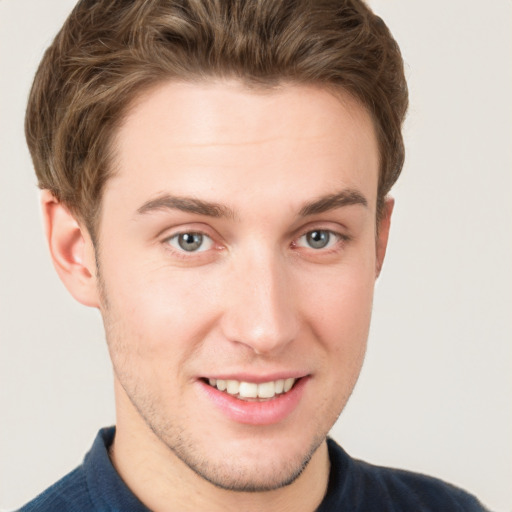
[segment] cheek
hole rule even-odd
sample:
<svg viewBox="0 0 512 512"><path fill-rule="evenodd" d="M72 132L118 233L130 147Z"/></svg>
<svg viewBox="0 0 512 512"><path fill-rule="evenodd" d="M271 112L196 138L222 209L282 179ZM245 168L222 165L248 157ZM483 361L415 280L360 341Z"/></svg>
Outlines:
<svg viewBox="0 0 512 512"><path fill-rule="evenodd" d="M371 265L362 264L355 266L341 266L304 281L301 292L305 302L302 310L312 312L311 321L320 328L324 330L330 339L338 337L345 339L361 339L368 330L371 314L374 285L374 271Z"/></svg>
<svg viewBox="0 0 512 512"><path fill-rule="evenodd" d="M138 265L132 260L130 269L123 269L121 265L112 265L104 272L108 276L105 286L109 307L105 314L109 319L110 331L115 331L115 338L122 338L122 344L125 349L135 351L140 359L155 359L172 353L179 358L180 351L193 351L194 340L199 340L210 323L213 316L212 292L208 281L203 278L200 273L154 266L149 263Z"/></svg>
<svg viewBox="0 0 512 512"><path fill-rule="evenodd" d="M127 259L120 253L116 256L111 247L105 254L113 255L108 261L102 262L102 273L106 276L105 287L110 306L105 313L109 318L110 329L126 351L136 352L138 358L150 360L163 357L175 360L189 356L207 336L223 313L223 306L226 302L226 286L231 282L224 266L207 265L194 268L173 268L156 261L136 257L136 251L126 251L133 256ZM366 251L356 250L341 265L328 267L318 266L303 266L293 267L289 274L288 288L300 323L304 323L305 331L311 330L315 332L315 337L328 346L331 352L342 353L364 349L370 321L375 273L374 268L374 258L370 257L371 252L367 246Z"/></svg>
<svg viewBox="0 0 512 512"><path fill-rule="evenodd" d="M369 330L372 308L374 281L374 273L371 262L359 265L352 265L339 268L317 280L316 287L313 282L308 283L303 310L309 311L308 322L312 329L315 337L323 345L323 373L327 380L325 384L327 388L332 387L334 396L342 402L346 401L359 375L364 358Z"/></svg>

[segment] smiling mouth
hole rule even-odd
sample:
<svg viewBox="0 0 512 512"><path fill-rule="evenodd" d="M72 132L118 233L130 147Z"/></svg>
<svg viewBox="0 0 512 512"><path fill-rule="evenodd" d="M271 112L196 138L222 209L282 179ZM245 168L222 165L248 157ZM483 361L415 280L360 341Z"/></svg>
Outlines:
<svg viewBox="0 0 512 512"><path fill-rule="evenodd" d="M272 399L279 395L283 395L292 389L295 384L299 379L291 378L281 379L260 383L254 383L234 380L214 379L203 379L206 383L218 390L239 399L249 401L259 401Z"/></svg>

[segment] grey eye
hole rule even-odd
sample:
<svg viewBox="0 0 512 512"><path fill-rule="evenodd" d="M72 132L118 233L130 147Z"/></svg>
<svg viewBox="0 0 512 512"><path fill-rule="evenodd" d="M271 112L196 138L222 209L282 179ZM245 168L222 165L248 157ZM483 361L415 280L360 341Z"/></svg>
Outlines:
<svg viewBox="0 0 512 512"><path fill-rule="evenodd" d="M169 244L176 249L187 252L200 252L208 250L213 246L213 242L211 238L201 233L187 232L189 233L180 233L175 235L168 239Z"/></svg>
<svg viewBox="0 0 512 512"><path fill-rule="evenodd" d="M324 248L328 245L331 239L331 234L329 231L321 230L317 230L309 232L305 235L307 244L311 247L315 249L320 249Z"/></svg>
<svg viewBox="0 0 512 512"><path fill-rule="evenodd" d="M181 248L186 251L195 251L201 247L203 240L203 235L196 233L186 233L178 235L178 243Z"/></svg>
<svg viewBox="0 0 512 512"><path fill-rule="evenodd" d="M312 249L319 250L334 247L342 238L341 234L325 229L316 229L306 233L299 238L296 243L297 246Z"/></svg>

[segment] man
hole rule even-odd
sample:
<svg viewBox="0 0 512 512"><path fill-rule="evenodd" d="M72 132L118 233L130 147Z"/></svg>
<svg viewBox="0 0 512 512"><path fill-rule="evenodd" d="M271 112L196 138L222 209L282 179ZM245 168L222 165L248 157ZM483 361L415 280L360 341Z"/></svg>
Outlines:
<svg viewBox="0 0 512 512"><path fill-rule="evenodd" d="M374 283L384 261L393 205L387 194L400 174L404 152L400 130L408 104L400 52L384 23L359 2L259 1L130 1L80 1L46 54L36 76L27 111L26 133L42 192L43 213L52 260L61 279L76 300L101 311L115 376L116 427L102 430L82 465L21 510L28 510L484 510L474 497L441 481L406 472L376 467L352 459L326 436L348 400L361 369L369 327Z"/></svg>

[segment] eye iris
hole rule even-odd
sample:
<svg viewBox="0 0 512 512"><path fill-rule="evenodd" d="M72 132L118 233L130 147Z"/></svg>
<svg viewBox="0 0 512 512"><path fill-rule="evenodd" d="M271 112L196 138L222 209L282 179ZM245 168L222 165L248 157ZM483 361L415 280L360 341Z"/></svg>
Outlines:
<svg viewBox="0 0 512 512"><path fill-rule="evenodd" d="M198 249L202 245L203 239L203 235L196 233L183 233L178 236L178 243L181 248L186 251L193 251Z"/></svg>
<svg viewBox="0 0 512 512"><path fill-rule="evenodd" d="M312 231L306 235L308 244L313 248L318 249L324 248L328 244L330 240L330 233L326 231L318 231Z"/></svg>

